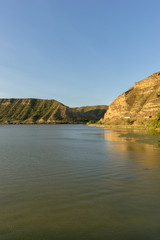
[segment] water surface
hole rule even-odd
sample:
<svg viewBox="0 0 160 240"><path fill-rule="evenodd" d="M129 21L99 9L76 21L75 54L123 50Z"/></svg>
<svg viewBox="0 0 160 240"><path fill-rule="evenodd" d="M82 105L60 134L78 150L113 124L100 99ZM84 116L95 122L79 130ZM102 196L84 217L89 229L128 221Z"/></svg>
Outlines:
<svg viewBox="0 0 160 240"><path fill-rule="evenodd" d="M128 131L127 136L120 132L108 129L90 127L82 125L2 125L0 127L0 240L49 240L53 239L58 240L80 240L84 239L89 240L107 239L112 240L156 240L160 239L160 150L158 146L159 137L152 139L148 136L144 134L145 142L138 141L138 137Z"/></svg>

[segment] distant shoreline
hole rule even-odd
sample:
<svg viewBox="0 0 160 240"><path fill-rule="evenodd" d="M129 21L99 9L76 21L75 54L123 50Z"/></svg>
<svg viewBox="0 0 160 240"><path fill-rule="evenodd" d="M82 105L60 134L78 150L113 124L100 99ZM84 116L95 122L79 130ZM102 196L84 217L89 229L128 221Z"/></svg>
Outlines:
<svg viewBox="0 0 160 240"><path fill-rule="evenodd" d="M7 123L4 122L0 123L0 125L59 125L70 124L68 125L77 124L85 124L86 126L86 123L82 122L41 122L43 123L37 122L11 122Z"/></svg>

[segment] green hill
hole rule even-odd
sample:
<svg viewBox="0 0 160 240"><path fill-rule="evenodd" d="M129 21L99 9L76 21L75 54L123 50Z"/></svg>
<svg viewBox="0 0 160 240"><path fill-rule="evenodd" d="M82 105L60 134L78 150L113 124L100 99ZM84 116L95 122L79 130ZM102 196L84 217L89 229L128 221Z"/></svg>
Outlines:
<svg viewBox="0 0 160 240"><path fill-rule="evenodd" d="M98 120L103 117L105 112L106 112L107 106L79 107L81 108L70 108L59 102L55 100L31 99L33 98L23 99L15 99L0 99L0 123L56 123L72 123L83 122L91 120Z"/></svg>

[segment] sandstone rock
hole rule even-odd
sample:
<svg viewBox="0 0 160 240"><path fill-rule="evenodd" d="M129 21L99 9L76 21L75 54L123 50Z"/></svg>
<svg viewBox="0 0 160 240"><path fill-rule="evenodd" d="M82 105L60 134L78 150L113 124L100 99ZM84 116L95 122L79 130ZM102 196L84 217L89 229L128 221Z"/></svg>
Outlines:
<svg viewBox="0 0 160 240"><path fill-rule="evenodd" d="M128 119L130 119L130 123L136 124L140 124L145 123L150 119L152 119L156 118L157 113L160 109L160 72L153 74L147 78L145 79L135 83L134 87L132 87L127 91L122 94L116 99L113 102L109 107L105 114L103 119L100 120L104 123L119 124L127 124Z"/></svg>

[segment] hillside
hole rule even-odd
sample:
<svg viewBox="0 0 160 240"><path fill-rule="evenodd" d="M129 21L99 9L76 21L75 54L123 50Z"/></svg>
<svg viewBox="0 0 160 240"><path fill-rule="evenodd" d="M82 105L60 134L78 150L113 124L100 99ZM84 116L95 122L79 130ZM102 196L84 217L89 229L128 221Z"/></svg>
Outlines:
<svg viewBox="0 0 160 240"><path fill-rule="evenodd" d="M108 108L108 106L104 105L97 105L95 106L85 106L77 108L73 108L73 110L80 111L82 115L82 113L83 113L87 119L98 121L100 118L101 120L101 116L103 117L105 113Z"/></svg>
<svg viewBox="0 0 160 240"><path fill-rule="evenodd" d="M134 87L132 87L127 91L122 94L116 99L113 102L109 107L103 118L103 119L100 120L104 123L115 124L125 124L129 123L134 124L145 124L149 119L153 119L156 118L157 113L160 109L160 72L153 74L147 78L138 82L135 83Z"/></svg>
<svg viewBox="0 0 160 240"><path fill-rule="evenodd" d="M96 106L90 107L74 108L70 108L59 102L55 100L32 99L0 99L0 123L65 123L82 122L92 120L98 120L103 117L106 110L108 106Z"/></svg>

